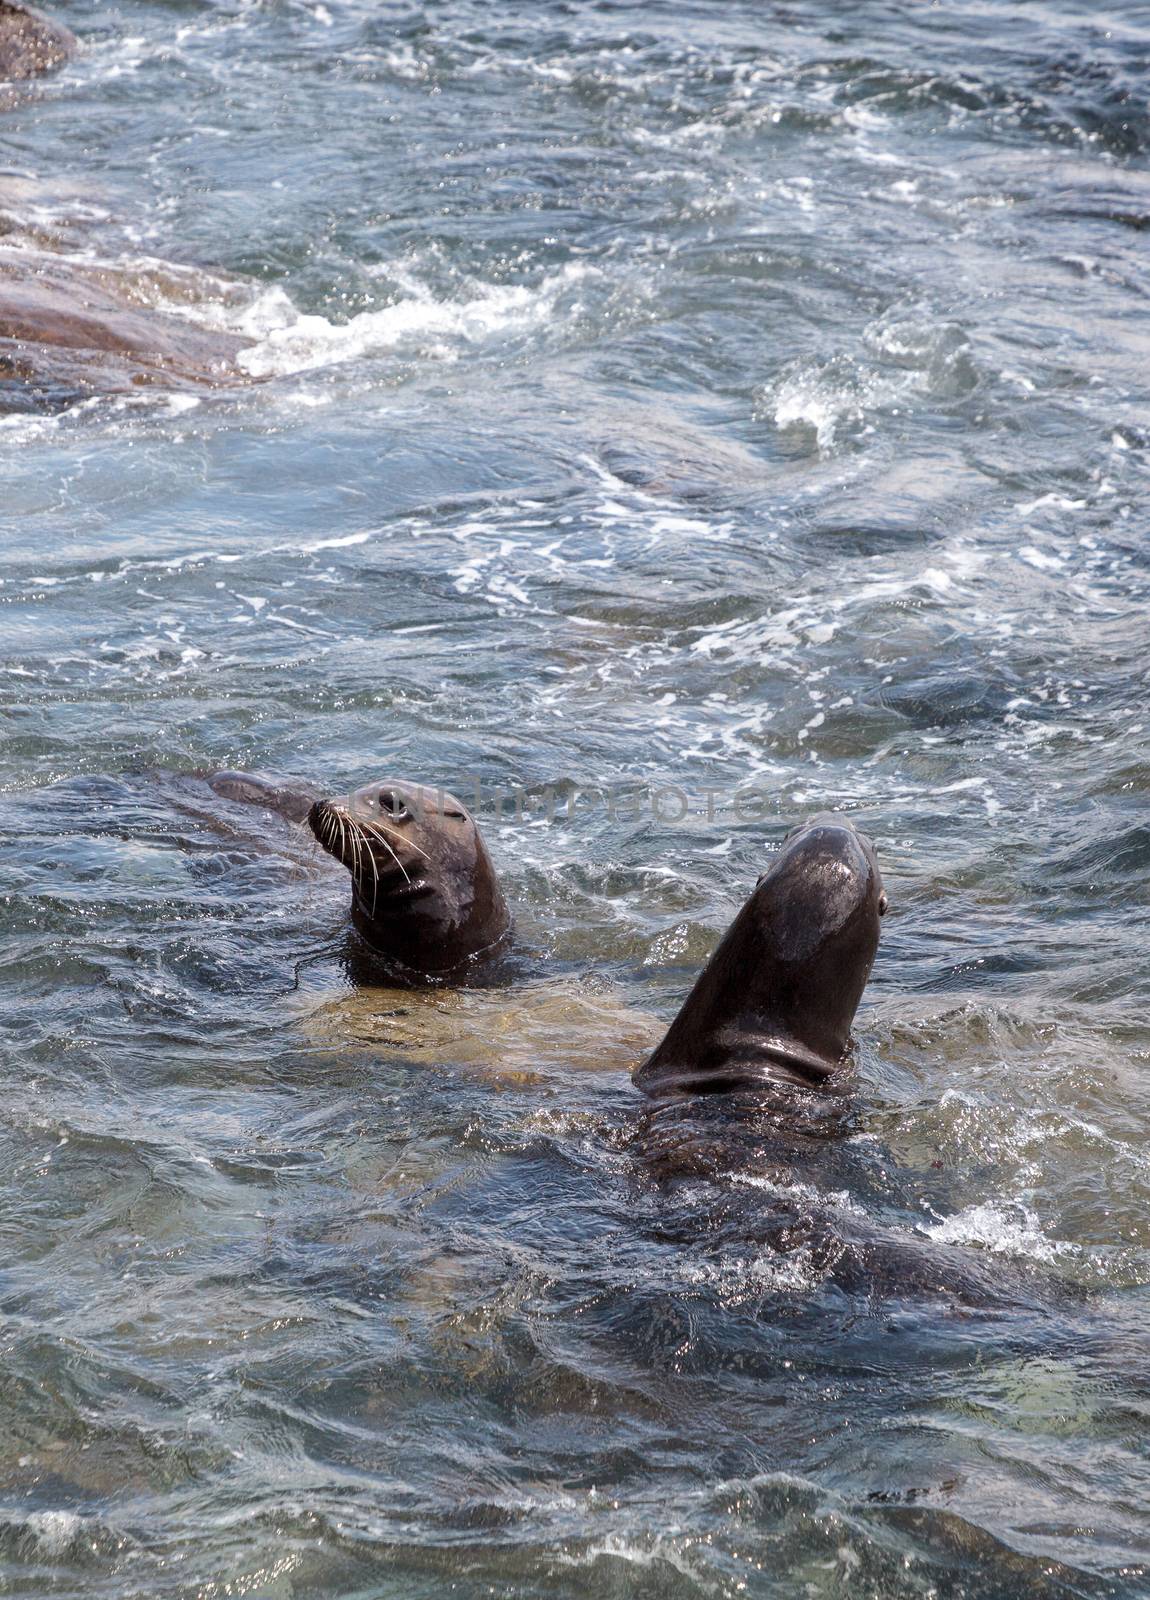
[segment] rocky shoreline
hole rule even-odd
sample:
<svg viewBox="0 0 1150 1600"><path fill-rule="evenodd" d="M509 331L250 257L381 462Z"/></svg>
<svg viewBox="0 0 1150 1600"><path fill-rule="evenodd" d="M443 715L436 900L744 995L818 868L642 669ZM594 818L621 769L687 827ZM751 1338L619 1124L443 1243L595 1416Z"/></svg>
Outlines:
<svg viewBox="0 0 1150 1600"><path fill-rule="evenodd" d="M148 303L142 276L96 260L39 230L33 241L10 210L13 199L0 178L0 410L56 409L92 395L119 394L149 387L173 390L250 383L235 357L251 341L231 333L215 330ZM59 68L75 55L80 45L69 29L33 10L0 0L0 84L27 80Z"/></svg>

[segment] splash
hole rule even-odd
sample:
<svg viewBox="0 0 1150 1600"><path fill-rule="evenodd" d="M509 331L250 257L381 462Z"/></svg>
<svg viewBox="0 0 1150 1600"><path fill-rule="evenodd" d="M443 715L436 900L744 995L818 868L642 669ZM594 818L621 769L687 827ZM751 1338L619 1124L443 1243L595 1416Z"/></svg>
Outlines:
<svg viewBox="0 0 1150 1600"><path fill-rule="evenodd" d="M240 355L239 365L253 377L267 377L307 371L381 353L396 352L452 360L465 348L536 329L557 314L577 315L579 306L564 298L583 281L595 275L595 269L580 265L570 265L544 278L538 286L480 284L468 299L438 300L427 287L410 278L401 281L406 292L400 300L379 310L364 312L344 323L335 323L320 315L298 315L282 292L277 298L262 297L241 322L241 330L256 334L258 342Z"/></svg>
<svg viewBox="0 0 1150 1600"><path fill-rule="evenodd" d="M995 1253L1052 1262L1070 1247L1063 1241L1052 1241L1045 1236L1035 1215L1025 1207L999 1207L989 1202L969 1207L923 1230L928 1236L941 1243L979 1246Z"/></svg>

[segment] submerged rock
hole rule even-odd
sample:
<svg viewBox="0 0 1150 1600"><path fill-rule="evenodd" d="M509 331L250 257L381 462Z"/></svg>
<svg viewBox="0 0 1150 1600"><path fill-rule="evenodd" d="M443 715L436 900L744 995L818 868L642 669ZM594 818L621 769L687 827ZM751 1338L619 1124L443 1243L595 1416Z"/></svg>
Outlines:
<svg viewBox="0 0 1150 1600"><path fill-rule="evenodd" d="M117 394L152 385L170 390L251 381L235 364L236 353L252 341L193 321L200 302L217 302L231 287L188 269L152 265L144 273L131 263L100 263L88 247L82 251L26 215L26 182L7 177L0 187L0 411L54 409L94 394ZM0 0L0 83L28 79L61 66L79 47L69 29L25 6Z"/></svg>
<svg viewBox="0 0 1150 1600"><path fill-rule="evenodd" d="M0 81L27 79L58 68L73 56L77 48L77 40L69 29L36 11L8 0L0 0Z"/></svg>
<svg viewBox="0 0 1150 1600"><path fill-rule="evenodd" d="M238 335L208 328L148 302L145 286L120 271L96 268L89 259L64 253L8 247L0 250L0 410L29 401L41 405L69 402L86 395L124 393L149 385L171 390L250 381L235 364L235 356L249 341Z"/></svg>

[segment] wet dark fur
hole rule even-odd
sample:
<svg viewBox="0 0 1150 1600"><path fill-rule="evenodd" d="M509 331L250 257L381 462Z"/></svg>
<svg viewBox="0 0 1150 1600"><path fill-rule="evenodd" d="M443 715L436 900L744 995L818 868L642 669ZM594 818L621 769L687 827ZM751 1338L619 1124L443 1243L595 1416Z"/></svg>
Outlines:
<svg viewBox="0 0 1150 1600"><path fill-rule="evenodd" d="M649 1096L730 1092L779 1081L828 1085L848 1057L851 1025L877 951L880 919L887 904L872 843L845 820L820 816L793 832L720 943L658 1048L634 1075L635 1084Z"/></svg>

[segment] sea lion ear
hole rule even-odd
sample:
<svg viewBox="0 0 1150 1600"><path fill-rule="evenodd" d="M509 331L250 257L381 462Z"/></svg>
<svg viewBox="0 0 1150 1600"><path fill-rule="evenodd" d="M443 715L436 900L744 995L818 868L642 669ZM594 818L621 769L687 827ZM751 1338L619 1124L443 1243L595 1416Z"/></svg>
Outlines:
<svg viewBox="0 0 1150 1600"><path fill-rule="evenodd" d="M885 890L880 893L877 906L879 916L884 918L889 908L889 900Z"/></svg>

